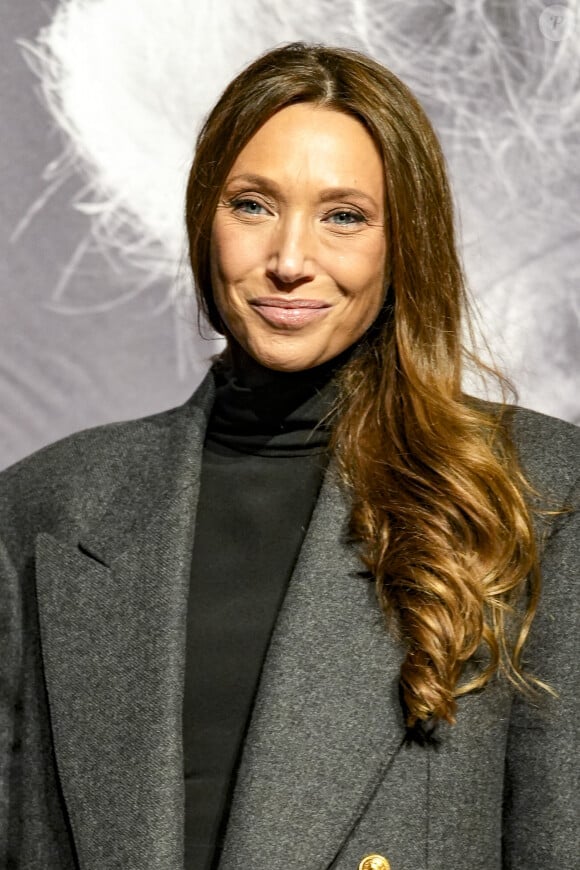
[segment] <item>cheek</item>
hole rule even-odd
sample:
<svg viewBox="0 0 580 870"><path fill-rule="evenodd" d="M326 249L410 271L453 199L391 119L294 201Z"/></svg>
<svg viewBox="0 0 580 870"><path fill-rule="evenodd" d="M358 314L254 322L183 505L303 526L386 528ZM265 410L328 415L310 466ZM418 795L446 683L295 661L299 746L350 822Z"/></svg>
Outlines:
<svg viewBox="0 0 580 870"><path fill-rule="evenodd" d="M358 336L362 335L376 320L381 310L386 293L382 284L374 288L372 292L368 291L359 297L355 312L351 320L350 327L350 331Z"/></svg>
<svg viewBox="0 0 580 870"><path fill-rule="evenodd" d="M230 228L222 226L212 232L210 251L210 270L213 298L223 324L227 332L241 341L247 329L241 298L244 292L240 286L252 268L252 261L256 257L244 236L238 232L233 232Z"/></svg>
<svg viewBox="0 0 580 870"><path fill-rule="evenodd" d="M356 257L340 257L335 263L334 270L335 280L343 289L349 299L351 309L361 321L368 320L370 324L381 308L386 294L385 280L386 276L386 244L377 244L362 252L358 253Z"/></svg>
<svg viewBox="0 0 580 870"><path fill-rule="evenodd" d="M226 231L213 229L210 251L211 281L213 290L214 300L223 319L227 320L228 310L231 306L231 287L236 282L238 275L238 265L235 245L232 245Z"/></svg>
<svg viewBox="0 0 580 870"><path fill-rule="evenodd" d="M221 287L226 284L231 280L232 268L233 265L232 260L232 248L223 232L218 232L214 231L212 235L211 248L211 273L215 288Z"/></svg>
<svg viewBox="0 0 580 870"><path fill-rule="evenodd" d="M221 284L227 287L243 279L256 265L260 252L259 239L256 238L256 234L245 232L236 225L229 225L226 221L216 225L212 233L211 250L212 277L216 277Z"/></svg>
<svg viewBox="0 0 580 870"><path fill-rule="evenodd" d="M216 306L223 324L227 325L229 320L228 311L228 293L227 289L228 281L228 272L227 257L225 257L220 238L216 238L216 234L212 233L210 249L210 274L213 300Z"/></svg>

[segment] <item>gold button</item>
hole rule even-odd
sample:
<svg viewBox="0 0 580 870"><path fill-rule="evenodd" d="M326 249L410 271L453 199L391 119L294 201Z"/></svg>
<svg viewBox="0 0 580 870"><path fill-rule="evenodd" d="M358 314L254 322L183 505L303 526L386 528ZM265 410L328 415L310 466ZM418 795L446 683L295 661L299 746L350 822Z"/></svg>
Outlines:
<svg viewBox="0 0 580 870"><path fill-rule="evenodd" d="M359 864L358 870L390 870L390 865L388 860L383 856L376 854L372 854L363 858Z"/></svg>

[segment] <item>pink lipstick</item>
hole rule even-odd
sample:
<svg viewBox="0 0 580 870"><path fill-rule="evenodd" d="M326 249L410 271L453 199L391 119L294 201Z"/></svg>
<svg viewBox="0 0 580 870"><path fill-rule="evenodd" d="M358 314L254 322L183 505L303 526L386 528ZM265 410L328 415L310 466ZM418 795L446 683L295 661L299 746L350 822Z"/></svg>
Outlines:
<svg viewBox="0 0 580 870"><path fill-rule="evenodd" d="M250 301L251 305L260 315L264 319L272 325L289 329L296 329L322 318L332 307L329 303L319 300L293 298L293 299L274 297L259 297Z"/></svg>

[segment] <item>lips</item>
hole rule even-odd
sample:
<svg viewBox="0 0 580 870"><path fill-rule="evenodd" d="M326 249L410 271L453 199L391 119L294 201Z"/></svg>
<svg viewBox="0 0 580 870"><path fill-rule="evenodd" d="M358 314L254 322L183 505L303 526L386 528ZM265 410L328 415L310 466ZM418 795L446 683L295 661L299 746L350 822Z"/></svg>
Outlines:
<svg viewBox="0 0 580 870"><path fill-rule="evenodd" d="M332 306L323 300L303 299L297 298L293 299L273 297L260 297L250 301L250 304L264 320L277 327L288 329L297 329L322 318L329 312Z"/></svg>
<svg viewBox="0 0 580 870"><path fill-rule="evenodd" d="M292 299L273 297L258 297L257 299L251 300L250 304L260 307L276 307L289 309L294 308L308 308L313 309L330 307L330 304L321 300L303 299L297 298Z"/></svg>

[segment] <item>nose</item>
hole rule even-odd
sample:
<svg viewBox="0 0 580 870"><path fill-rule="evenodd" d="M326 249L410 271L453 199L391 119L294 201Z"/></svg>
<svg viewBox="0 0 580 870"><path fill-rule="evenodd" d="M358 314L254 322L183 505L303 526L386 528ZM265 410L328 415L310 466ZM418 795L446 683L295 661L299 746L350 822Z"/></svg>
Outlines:
<svg viewBox="0 0 580 870"><path fill-rule="evenodd" d="M314 242L312 230L309 226L306 218L298 214L282 217L273 233L272 244L267 270L269 275L278 283L284 285L293 285L311 280L314 276L313 246Z"/></svg>

